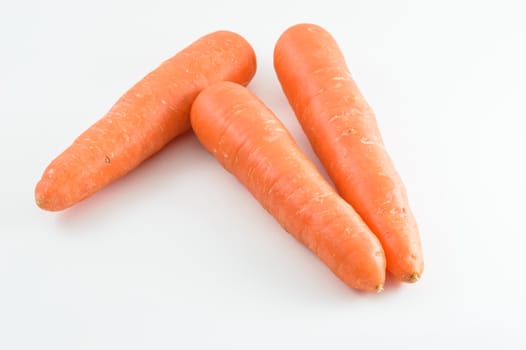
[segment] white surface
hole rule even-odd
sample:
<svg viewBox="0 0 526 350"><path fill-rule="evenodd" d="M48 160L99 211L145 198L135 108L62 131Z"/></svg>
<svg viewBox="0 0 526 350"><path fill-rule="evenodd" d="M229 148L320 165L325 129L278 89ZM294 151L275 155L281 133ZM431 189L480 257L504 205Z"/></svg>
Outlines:
<svg viewBox="0 0 526 350"><path fill-rule="evenodd" d="M526 112L526 24L521 1L348 2L283 2L278 5L245 1L189 1L182 5L175 1L2 1L0 5L0 105L3 125L0 129L1 174L0 191L0 349L260 349L283 348L307 349L372 348L440 349L446 346L477 348L524 348L526 344L525 253L526 143L524 135ZM41 212L33 202L33 189L45 166L84 129L103 115L128 87L165 59L200 36L217 29L229 29L244 35L256 50L259 65L257 74L250 86L290 128L303 150L313 155L281 91L272 68L272 49L277 37L289 26L305 20L322 25L338 39L358 83L377 114L386 143L405 181L422 234L427 268L420 283L405 286L391 281L380 295L358 293L345 286L312 254L282 230L237 181L202 149L191 133L180 138L128 176L75 207L60 213Z"/></svg>

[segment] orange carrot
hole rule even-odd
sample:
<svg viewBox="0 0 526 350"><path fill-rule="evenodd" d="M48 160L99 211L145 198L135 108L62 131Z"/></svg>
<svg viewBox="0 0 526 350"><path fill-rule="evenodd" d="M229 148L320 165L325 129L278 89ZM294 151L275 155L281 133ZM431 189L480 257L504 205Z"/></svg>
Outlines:
<svg viewBox="0 0 526 350"><path fill-rule="evenodd" d="M283 227L320 257L337 276L350 286L362 290L382 290L385 276L385 257L379 241L355 211L336 192L325 180L306 156L302 153L285 127L265 105L245 87L229 82L219 82L205 89L198 95L191 109L191 122L193 130L206 149L214 154L223 167L239 179L268 212L272 214Z"/></svg>
<svg viewBox="0 0 526 350"><path fill-rule="evenodd" d="M226 31L218 31L202 37L163 63L156 69L148 74L121 97L103 118L98 121L83 133L61 154L46 168L35 190L36 204L43 209L55 211L67 208L89 196L113 181L124 175L159 150L172 139L190 128L189 113L192 102L199 92L208 85L217 81L228 80L246 85L254 75L256 68L256 59L253 49L245 39L234 33Z"/></svg>
<svg viewBox="0 0 526 350"><path fill-rule="evenodd" d="M274 66L281 85L315 151L343 198L351 204L381 241L387 260L387 269L401 281L414 282L421 276L423 269L423 260L418 229L409 205L405 187L386 150L373 112L351 77L343 55L333 37L321 27L311 24L298 24L286 30L276 43L274 54Z"/></svg>

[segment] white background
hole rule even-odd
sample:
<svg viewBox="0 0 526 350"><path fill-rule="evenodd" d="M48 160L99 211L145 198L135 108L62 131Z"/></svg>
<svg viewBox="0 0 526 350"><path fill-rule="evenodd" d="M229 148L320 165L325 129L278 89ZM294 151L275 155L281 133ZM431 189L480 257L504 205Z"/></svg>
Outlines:
<svg viewBox="0 0 526 350"><path fill-rule="evenodd" d="M348 1L280 1L279 5L247 1L112 1L0 1L0 167L0 349L292 349L397 348L414 349L525 347L526 343L525 221L526 197L526 23L521 1ZM133 172L77 206L60 213L43 212L34 205L33 189L46 165L82 131L103 115L123 92L162 61L201 36L219 28L239 32L254 46L258 59L258 72L250 86L288 126L302 148L318 164L282 93L272 67L273 43L288 26L305 21L321 24L335 36L362 91L375 110L386 144L407 186L422 235L427 270L416 285L403 285L389 279L383 294L358 293L344 285L316 257L284 231L231 175L222 169L188 132Z"/></svg>

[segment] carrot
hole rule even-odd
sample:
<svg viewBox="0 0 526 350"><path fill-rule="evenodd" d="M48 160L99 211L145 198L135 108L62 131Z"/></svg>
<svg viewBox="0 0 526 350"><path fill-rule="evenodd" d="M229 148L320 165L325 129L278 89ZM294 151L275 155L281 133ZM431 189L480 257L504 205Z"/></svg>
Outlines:
<svg viewBox="0 0 526 350"><path fill-rule="evenodd" d="M46 168L34 191L37 205L43 209L54 211L63 210L86 198L113 181L124 175L159 150L172 139L190 129L189 114L191 104L199 92L208 85L218 81L229 80L242 84L247 84L255 74L256 60L253 49L245 39L234 33L226 31L218 31L200 38L152 71L124 94L114 105L107 114L84 132Z"/></svg>
<svg viewBox="0 0 526 350"><path fill-rule="evenodd" d="M281 85L295 113L315 152L323 164L342 197L351 204L381 241L387 260L387 269L401 281L416 282L423 272L423 259L418 229L415 219L410 209L405 187L388 154L378 128L375 115L352 78L343 55L334 38L324 28L311 24L298 24L287 29L276 42L274 53L274 66Z"/></svg>
<svg viewBox="0 0 526 350"><path fill-rule="evenodd" d="M385 257L379 241L355 211L336 192L325 180L298 147L285 127L265 105L247 89L235 83L219 82L205 89L198 95L191 109L191 122L193 130L204 147L216 157L223 167L237 177L267 211L271 213L285 229L319 256L338 277L350 286L362 290L382 290L385 276Z"/></svg>

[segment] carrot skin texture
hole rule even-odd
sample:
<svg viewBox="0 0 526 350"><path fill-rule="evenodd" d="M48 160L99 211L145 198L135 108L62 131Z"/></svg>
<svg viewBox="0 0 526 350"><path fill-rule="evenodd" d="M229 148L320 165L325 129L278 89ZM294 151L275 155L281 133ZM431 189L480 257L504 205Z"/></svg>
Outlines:
<svg viewBox="0 0 526 350"><path fill-rule="evenodd" d="M236 33L225 31L216 31L200 38L164 62L129 89L104 116L85 131L64 151L48 165L35 189L35 199L38 206L43 209L53 211L63 210L86 198L127 173L158 151L172 139L190 129L189 113L192 102L200 91L207 86L217 81L228 80L247 85L255 73L256 67L255 53L249 43Z"/></svg>
<svg viewBox="0 0 526 350"><path fill-rule="evenodd" d="M194 132L204 147L217 158L224 168L235 176L282 226L287 231L309 248L342 280L351 287L365 291L381 290L385 277L385 257L379 241L349 204L340 197L298 147L290 134L272 112L254 95L246 88L230 82L220 82L205 89L196 98L191 111L191 121Z"/></svg>
<svg viewBox="0 0 526 350"><path fill-rule="evenodd" d="M277 41L274 52L274 67L283 90L314 150L326 169L342 197L351 204L381 241L387 260L387 269L401 281L414 282L419 279L423 271L423 257L419 233L415 219L410 209L405 187L384 145L374 113L352 78L343 55L334 38L325 29L313 24L303 23L288 28Z"/></svg>

